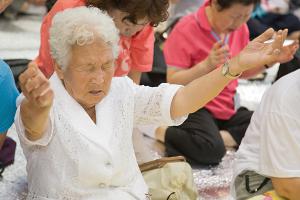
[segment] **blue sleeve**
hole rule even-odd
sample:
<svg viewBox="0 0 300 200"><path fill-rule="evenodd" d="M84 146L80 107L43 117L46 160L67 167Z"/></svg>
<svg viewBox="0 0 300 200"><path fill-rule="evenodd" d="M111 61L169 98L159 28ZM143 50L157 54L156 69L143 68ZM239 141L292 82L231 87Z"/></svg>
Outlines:
<svg viewBox="0 0 300 200"><path fill-rule="evenodd" d="M6 132L14 122L14 118L16 110L16 98L18 97L19 93L16 87L12 73L9 67L6 63L1 60L0 61L0 134Z"/></svg>

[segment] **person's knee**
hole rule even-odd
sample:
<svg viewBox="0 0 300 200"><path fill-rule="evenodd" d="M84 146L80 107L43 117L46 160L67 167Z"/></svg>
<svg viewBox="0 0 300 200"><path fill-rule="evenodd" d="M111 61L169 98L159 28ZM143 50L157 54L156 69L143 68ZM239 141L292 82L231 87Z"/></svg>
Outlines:
<svg viewBox="0 0 300 200"><path fill-rule="evenodd" d="M211 156L208 159L208 163L211 164L217 164L221 162L222 160L222 159L226 153L226 149L224 145L225 144L219 144L213 147L215 148L212 149L210 154L207 154Z"/></svg>
<svg viewBox="0 0 300 200"><path fill-rule="evenodd" d="M199 164L209 165L212 164L218 164L222 159L226 152L225 146L223 141L221 137L205 137L208 133L199 132L188 130L183 129L176 127L168 127L167 131L165 143L168 151L168 146L172 146L172 149L176 149L177 152L181 152L181 154L191 159L195 162ZM169 151L166 152L170 153Z"/></svg>
<svg viewBox="0 0 300 200"><path fill-rule="evenodd" d="M215 142L208 144L205 145L200 148L199 146L198 151L195 155L196 155L194 159L195 159L195 161L201 164L211 165L212 164L219 164L226 153L226 149L223 142L221 141L215 141Z"/></svg>

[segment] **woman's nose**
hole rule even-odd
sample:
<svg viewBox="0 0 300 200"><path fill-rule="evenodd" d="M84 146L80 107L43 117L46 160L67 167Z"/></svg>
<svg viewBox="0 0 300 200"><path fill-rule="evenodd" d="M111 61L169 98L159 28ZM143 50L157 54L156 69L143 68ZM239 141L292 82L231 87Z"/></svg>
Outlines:
<svg viewBox="0 0 300 200"><path fill-rule="evenodd" d="M105 78L105 73L102 68L98 68L93 74L93 80L97 83L103 83Z"/></svg>

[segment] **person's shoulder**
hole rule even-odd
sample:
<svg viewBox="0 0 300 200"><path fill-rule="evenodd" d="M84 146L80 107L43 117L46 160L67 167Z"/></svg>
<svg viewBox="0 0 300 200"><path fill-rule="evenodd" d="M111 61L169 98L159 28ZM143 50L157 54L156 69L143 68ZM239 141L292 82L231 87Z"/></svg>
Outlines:
<svg viewBox="0 0 300 200"><path fill-rule="evenodd" d="M8 64L2 60L0 58L0 66L1 68L0 69L2 73L5 69L7 71L9 68Z"/></svg>
<svg viewBox="0 0 300 200"><path fill-rule="evenodd" d="M194 16L196 14L194 13L187 15L179 19L174 28L174 30L178 30L177 31L185 33L187 31L191 30L195 30L198 26L197 22Z"/></svg>
<svg viewBox="0 0 300 200"><path fill-rule="evenodd" d="M178 43L178 39L186 41L193 41L198 38L202 38L198 36L200 35L200 36L205 32L202 32L202 29L200 29L194 17L194 14L190 14L190 15L185 16L180 19L179 20L171 31L166 41L168 42L172 41L180 45L184 43Z"/></svg>
<svg viewBox="0 0 300 200"><path fill-rule="evenodd" d="M2 60L0 58L0 83L9 76L11 72L9 67L8 64L7 64Z"/></svg>
<svg viewBox="0 0 300 200"><path fill-rule="evenodd" d="M270 107L270 110L281 112L288 113L291 115L299 115L300 117L300 111L297 111L300 109L295 109L295 108L299 107L300 91L300 70L291 73L283 77L274 83L264 96L265 101L267 108L269 103Z"/></svg>
<svg viewBox="0 0 300 200"><path fill-rule="evenodd" d="M154 33L154 28L150 25L146 25L137 35L137 36L144 35L148 35Z"/></svg>
<svg viewBox="0 0 300 200"><path fill-rule="evenodd" d="M2 60L0 60L0 91L1 97L0 99L3 100L11 98L16 98L16 97L18 94L18 92L16 88L12 72L11 71L9 66Z"/></svg>
<svg viewBox="0 0 300 200"><path fill-rule="evenodd" d="M291 96L295 97L295 95L300 95L300 70L296 70L296 71L290 73L284 76L278 80L273 84L272 89L275 91L279 91L287 95L291 95ZM279 93L278 95L280 95Z"/></svg>
<svg viewBox="0 0 300 200"><path fill-rule="evenodd" d="M154 44L154 28L152 26L148 25L146 26L138 33L131 38L132 40L131 45L138 44L144 44L145 41L147 41ZM121 37L120 40L125 40L123 39L127 40L123 37Z"/></svg>

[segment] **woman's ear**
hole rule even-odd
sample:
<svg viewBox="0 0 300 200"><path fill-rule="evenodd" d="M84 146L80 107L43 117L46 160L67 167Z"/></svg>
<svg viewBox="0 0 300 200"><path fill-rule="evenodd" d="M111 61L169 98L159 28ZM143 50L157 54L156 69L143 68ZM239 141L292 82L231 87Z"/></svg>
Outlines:
<svg viewBox="0 0 300 200"><path fill-rule="evenodd" d="M54 63L54 69L57 74L59 78L59 79L63 80L64 78L64 70L58 65L56 61Z"/></svg>

